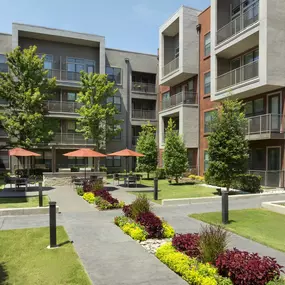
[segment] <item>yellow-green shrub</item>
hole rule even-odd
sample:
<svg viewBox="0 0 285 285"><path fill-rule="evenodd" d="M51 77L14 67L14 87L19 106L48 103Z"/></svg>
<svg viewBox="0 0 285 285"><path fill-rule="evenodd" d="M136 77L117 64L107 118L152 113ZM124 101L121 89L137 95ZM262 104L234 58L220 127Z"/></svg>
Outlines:
<svg viewBox="0 0 285 285"><path fill-rule="evenodd" d="M147 232L141 227L137 225L139 224L133 223L126 223L126 224L122 226L122 230L127 234L131 236L134 240L145 241L147 237Z"/></svg>
<svg viewBox="0 0 285 285"><path fill-rule="evenodd" d="M166 238L170 238L174 237L175 233L174 229L166 222L164 220L162 224L163 228L163 237Z"/></svg>
<svg viewBox="0 0 285 285"><path fill-rule="evenodd" d="M95 200L95 197L93 193L89 192L85 193L84 192L83 199L86 200L88 203L93 204L94 204Z"/></svg>
<svg viewBox="0 0 285 285"><path fill-rule="evenodd" d="M202 176L194 175L190 175L187 177L194 181L203 182L204 181L204 177Z"/></svg>
<svg viewBox="0 0 285 285"><path fill-rule="evenodd" d="M192 285L218 285L219 283L220 277L218 276L217 269L209 264L205 264L198 262L195 258L191 258L184 254L178 251L173 247L171 243L166 243L157 249L156 253L156 257L159 259L171 269L182 277L187 282Z"/></svg>

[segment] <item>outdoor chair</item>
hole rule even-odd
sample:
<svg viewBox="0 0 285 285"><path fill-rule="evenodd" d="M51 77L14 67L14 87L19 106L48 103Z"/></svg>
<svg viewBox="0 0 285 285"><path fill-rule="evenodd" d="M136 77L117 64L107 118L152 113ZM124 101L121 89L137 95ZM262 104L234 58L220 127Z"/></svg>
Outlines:
<svg viewBox="0 0 285 285"><path fill-rule="evenodd" d="M118 183L116 184L119 185L120 178L119 174L113 174L113 184L115 184L116 179Z"/></svg>
<svg viewBox="0 0 285 285"><path fill-rule="evenodd" d="M126 180L127 184L128 188L130 185L131 184L135 185L137 188L137 176L130 176L126 179L127 181Z"/></svg>

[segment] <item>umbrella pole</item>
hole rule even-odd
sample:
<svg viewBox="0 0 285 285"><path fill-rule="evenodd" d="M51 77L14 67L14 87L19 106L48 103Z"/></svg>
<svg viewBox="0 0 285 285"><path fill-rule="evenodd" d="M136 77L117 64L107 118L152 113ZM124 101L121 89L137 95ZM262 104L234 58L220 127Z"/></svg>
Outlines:
<svg viewBox="0 0 285 285"><path fill-rule="evenodd" d="M85 158L85 181L86 179L86 156Z"/></svg>

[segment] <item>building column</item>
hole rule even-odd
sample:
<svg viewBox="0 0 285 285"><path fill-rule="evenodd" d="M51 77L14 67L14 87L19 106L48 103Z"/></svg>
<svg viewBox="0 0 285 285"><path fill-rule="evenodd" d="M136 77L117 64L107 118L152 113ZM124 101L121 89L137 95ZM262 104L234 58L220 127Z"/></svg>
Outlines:
<svg viewBox="0 0 285 285"><path fill-rule="evenodd" d="M56 149L53 145L52 150L52 172L56 172Z"/></svg>

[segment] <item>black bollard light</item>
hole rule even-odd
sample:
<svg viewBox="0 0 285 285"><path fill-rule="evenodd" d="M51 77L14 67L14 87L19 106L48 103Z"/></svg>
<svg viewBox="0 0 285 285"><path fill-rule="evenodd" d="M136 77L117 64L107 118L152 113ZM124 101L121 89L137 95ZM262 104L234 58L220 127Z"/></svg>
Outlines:
<svg viewBox="0 0 285 285"><path fill-rule="evenodd" d="M158 178L154 178L154 200L158 200Z"/></svg>
<svg viewBox="0 0 285 285"><path fill-rule="evenodd" d="M56 229L56 202L49 202L49 209L50 227L50 248L58 247L57 246Z"/></svg>
<svg viewBox="0 0 285 285"><path fill-rule="evenodd" d="M42 207L43 205L43 199L42 186L42 182L39 182L39 207Z"/></svg>
<svg viewBox="0 0 285 285"><path fill-rule="evenodd" d="M222 223L224 224L228 224L229 219L228 202L228 191L222 191Z"/></svg>

